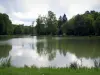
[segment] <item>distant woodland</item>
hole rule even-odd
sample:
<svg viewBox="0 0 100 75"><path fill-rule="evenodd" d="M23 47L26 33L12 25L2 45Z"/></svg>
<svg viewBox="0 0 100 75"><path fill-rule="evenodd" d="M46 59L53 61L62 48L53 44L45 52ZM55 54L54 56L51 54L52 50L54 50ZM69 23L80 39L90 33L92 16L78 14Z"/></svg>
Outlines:
<svg viewBox="0 0 100 75"><path fill-rule="evenodd" d="M85 36L92 35L99 36L100 34L100 12L92 11L87 11L83 14L78 14L74 16L70 19L68 21L66 14L59 16L58 20L56 17L56 14L54 12L50 11L48 11L48 14L44 16L39 15L37 19L36 20L36 26L30 25L31 26L27 26L23 24L20 25L12 24L12 21L10 20L8 15L4 13L0 13L0 35L23 35L21 34L25 35L23 34L32 35L30 34L37 35L68 35L81 36Z"/></svg>

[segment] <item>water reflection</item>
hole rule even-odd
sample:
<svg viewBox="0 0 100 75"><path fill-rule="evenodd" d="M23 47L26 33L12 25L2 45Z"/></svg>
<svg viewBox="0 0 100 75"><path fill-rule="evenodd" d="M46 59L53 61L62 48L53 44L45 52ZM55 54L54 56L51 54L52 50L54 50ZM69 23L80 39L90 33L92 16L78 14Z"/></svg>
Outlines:
<svg viewBox="0 0 100 75"><path fill-rule="evenodd" d="M12 46L7 44L3 44L5 45L0 45L0 58L9 56L9 52L12 48Z"/></svg>
<svg viewBox="0 0 100 75"><path fill-rule="evenodd" d="M40 66L45 66L46 62L45 58L46 59L47 59L46 56L39 56L37 52L35 51L37 50L34 50L30 48L31 49L27 48L23 48L21 45L20 47L16 46L15 47L14 46L10 52L10 54L12 58L11 62L13 63L11 64L17 67L23 67L25 64L29 66L33 65Z"/></svg>
<svg viewBox="0 0 100 75"><path fill-rule="evenodd" d="M14 66L19 67L23 67L25 65L31 66L34 65L38 67L42 67L41 66L45 67L49 66L60 67L67 67L65 66L69 67L70 63L75 62L76 62L80 65L88 67L93 67L94 65L94 60L100 61L98 60L100 60L99 56L100 56L99 48L100 50L99 44L100 46L100 40L98 39L70 39L63 37L39 37L33 36L35 37L29 37L13 38L11 39L3 42L2 40L2 43L0 41L0 44L5 44L9 44L9 46L12 46L4 50L4 53L2 53L0 52L0 55L4 55L7 49L11 50L9 52L8 50L8 55L6 56L11 56L11 64ZM0 45L0 50L2 49L3 50L1 46Z"/></svg>
<svg viewBox="0 0 100 75"><path fill-rule="evenodd" d="M58 52L56 53L56 57L51 61L48 60L48 56L46 55L44 55L40 56L35 50L31 50L29 51L28 49L24 49L20 48L20 50L17 50L13 51L13 49L10 53L11 57L12 55L12 60L11 61L13 66L19 67L23 67L25 64L29 66L36 65L34 66L41 67L45 67L49 66L58 67L69 67L70 63L78 61L77 62L78 64L83 66L86 67L94 67L94 61L93 60L95 59L87 58L83 58L85 57L79 58L74 54L69 52L66 53L66 56L60 55L60 53ZM82 64L81 62L80 58L81 60L82 58ZM99 57L98 60L100 60Z"/></svg>

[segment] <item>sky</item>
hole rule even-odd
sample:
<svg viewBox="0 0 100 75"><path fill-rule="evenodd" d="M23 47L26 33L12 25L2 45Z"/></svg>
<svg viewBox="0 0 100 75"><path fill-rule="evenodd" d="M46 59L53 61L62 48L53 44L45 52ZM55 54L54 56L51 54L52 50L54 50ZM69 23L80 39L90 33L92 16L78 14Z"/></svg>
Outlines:
<svg viewBox="0 0 100 75"><path fill-rule="evenodd" d="M0 0L0 13L7 13L12 21L13 24L18 24L31 25L32 23L32 21L36 21L36 19L37 19L39 15L47 15L47 13L49 10L53 11L56 15L57 19L60 15L63 15L65 13L68 19L72 18L73 16L77 14L81 14L88 10L90 11L91 10L100 11L100 0Z"/></svg>

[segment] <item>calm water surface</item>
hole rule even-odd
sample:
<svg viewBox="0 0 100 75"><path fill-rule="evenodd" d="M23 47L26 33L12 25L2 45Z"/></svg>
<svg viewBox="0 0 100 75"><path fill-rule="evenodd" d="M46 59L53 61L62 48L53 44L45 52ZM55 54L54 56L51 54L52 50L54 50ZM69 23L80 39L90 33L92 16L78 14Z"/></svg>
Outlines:
<svg viewBox="0 0 100 75"><path fill-rule="evenodd" d="M76 62L80 65L88 67L92 67L94 66L94 62L92 61L97 60L99 63L100 59L100 39L96 39L86 38L85 39L81 37L82 38L78 37L47 37L43 36L39 37L35 36L25 36L23 37L15 38L3 40L0 40L0 60L3 59L7 58L7 57L11 56L11 64L14 66L19 67L23 67L25 65L31 66L34 65L38 67L45 67L49 66L58 67L68 67L72 62Z"/></svg>

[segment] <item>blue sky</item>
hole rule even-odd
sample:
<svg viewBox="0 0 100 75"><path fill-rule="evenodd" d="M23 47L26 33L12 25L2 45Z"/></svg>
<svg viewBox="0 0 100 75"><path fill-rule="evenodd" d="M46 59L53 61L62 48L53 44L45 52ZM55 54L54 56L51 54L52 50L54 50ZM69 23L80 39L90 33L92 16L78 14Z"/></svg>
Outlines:
<svg viewBox="0 0 100 75"><path fill-rule="evenodd" d="M77 14L81 14L85 12L87 10L93 10L100 11L100 0L0 0L0 12L3 13L7 13L14 24L20 24L31 25L32 21L35 21L38 16L41 15L46 15L49 10L53 11L56 14L57 18L61 15L63 15L65 13L67 15L68 19L69 19L75 15Z"/></svg>

